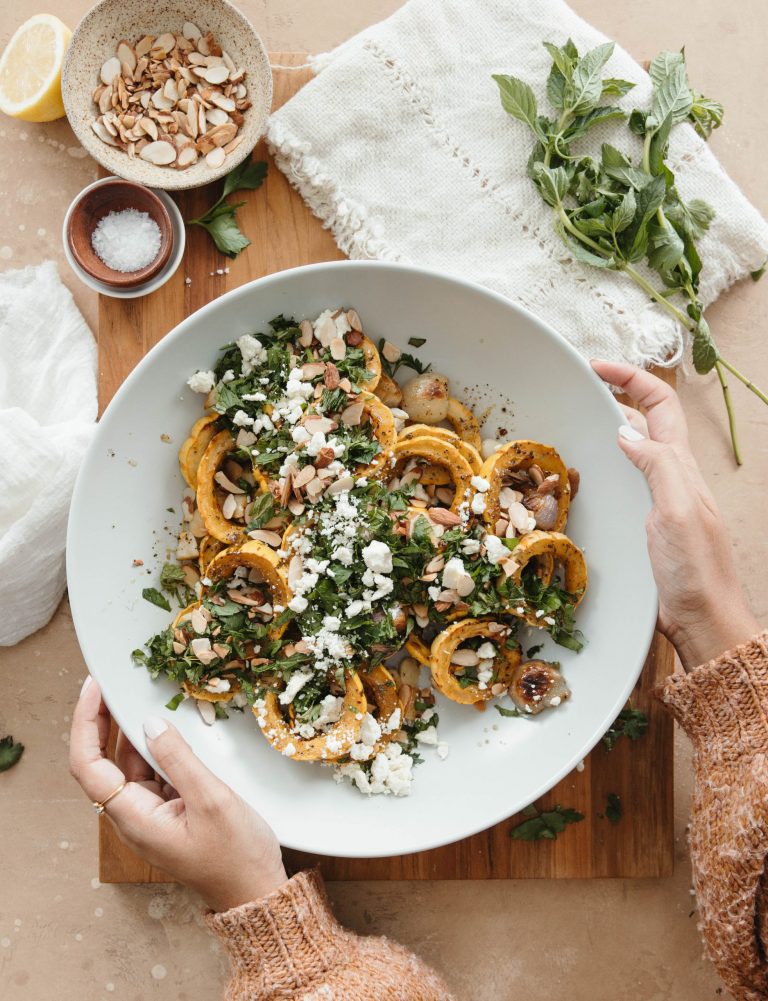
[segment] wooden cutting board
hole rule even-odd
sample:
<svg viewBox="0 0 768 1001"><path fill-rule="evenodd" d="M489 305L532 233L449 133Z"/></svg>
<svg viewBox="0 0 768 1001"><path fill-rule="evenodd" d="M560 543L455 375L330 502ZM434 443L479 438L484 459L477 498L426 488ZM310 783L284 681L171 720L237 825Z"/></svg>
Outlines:
<svg viewBox="0 0 768 1001"><path fill-rule="evenodd" d="M540 809L560 804L583 812L585 820L568 827L556 841L521 842L510 839L509 829L521 819L513 818L461 842L424 853L375 860L322 858L287 851L287 863L293 870L317 862L328 880L625 877L657 877L670 875L673 868L673 747L671 718L652 697L652 688L674 669L672 648L657 634L631 702L649 715L649 732L635 743L622 739L611 753L600 744L585 761L583 771L572 773L536 804ZM234 262L221 257L202 228L188 227L185 260L173 278L160 290L143 299L121 300L100 297L98 330L100 405L103 410L127 375L146 352L185 317L227 291L267 274L304 264L344 258L330 236L271 162L267 180L260 190L239 196L248 202L238 213L238 224L253 242ZM107 817L100 818L100 881L118 883L167 881L167 876L139 860L119 841ZM274 53L274 107L279 107L312 76L301 64L306 60L303 53ZM207 188L178 194L178 203L184 219L198 217L218 196L218 190ZM617 825L603 817L608 793L619 794L625 812ZM255 158L269 159L262 142L255 152ZM621 650L616 650L616 670L621 670ZM498 726L508 725L499 716Z"/></svg>

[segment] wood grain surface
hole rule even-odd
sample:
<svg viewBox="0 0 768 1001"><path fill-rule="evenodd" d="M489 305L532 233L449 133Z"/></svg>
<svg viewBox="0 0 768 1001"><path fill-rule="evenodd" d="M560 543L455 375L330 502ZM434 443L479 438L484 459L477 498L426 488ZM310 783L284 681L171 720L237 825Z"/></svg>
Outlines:
<svg viewBox="0 0 768 1001"><path fill-rule="evenodd" d="M670 875L673 867L673 720L652 697L652 689L674 669L674 651L657 634L631 704L649 714L649 732L639 742L620 741L610 753L600 744L585 761L583 771L570 774L535 805L542 809L557 804L582 811L586 820L569 827L557 840L528 843L511 840L508 832L520 819L513 818L463 841L433 851L385 859L336 859L285 852L290 870L317 863L329 880L657 877ZM341 259L345 256L272 163L263 188L242 196L248 203L237 212L240 226L253 243L233 262L222 258L202 228L188 227L184 262L172 279L160 290L143 299L119 300L100 297L98 330L100 407L102 411L131 370L146 352L185 317L221 294L258 277L302 264ZM167 876L135 857L120 841L107 818L102 817L99 829L100 880L111 883L165 882ZM309 69L274 69L274 107L279 107L311 77ZM185 220L201 214L219 194L209 187L175 195ZM611 824L603 815L608 793L620 795L625 813L619 824ZM302 67L304 53L272 53L273 65ZM262 142L253 156L269 160ZM616 668L621 669L621 650L616 650ZM673 373L659 372L671 382ZM228 274L215 273L228 266Z"/></svg>

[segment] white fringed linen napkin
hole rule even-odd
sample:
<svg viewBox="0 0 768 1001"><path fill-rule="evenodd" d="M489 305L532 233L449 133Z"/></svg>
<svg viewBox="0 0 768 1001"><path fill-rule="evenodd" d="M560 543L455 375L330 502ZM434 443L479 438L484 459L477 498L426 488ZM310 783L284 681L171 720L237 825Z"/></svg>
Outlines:
<svg viewBox="0 0 768 1001"><path fill-rule="evenodd" d="M548 39L560 45L570 36L582 53L607 39L558 0L409 0L396 14L312 61L318 75L269 120L267 139L278 165L335 237L340 248L352 258L397 260L431 267L471 278L513 299L546 320L586 356L625 360L642 365L679 360L684 336L674 321L622 275L574 263L552 228L550 214L525 172L533 140L525 126L504 113L491 73L511 73L528 81L546 108L545 85L551 61L541 42ZM706 306L735 281L762 266L768 254L768 226L725 172L691 126L674 128L669 157L683 198L702 198L714 207L717 216L699 247L704 261L700 294ZM649 106L651 87L647 73L617 45L604 75L628 79L638 85L617 104L627 109ZM608 140L639 159L639 139L614 121L594 130L588 143L591 149Z"/></svg>
<svg viewBox="0 0 768 1001"><path fill-rule="evenodd" d="M94 431L97 413L96 350L92 334L50 260L40 265L0 274L0 511L0 646L13 645L48 622L65 590L65 537L71 495L80 462Z"/></svg>

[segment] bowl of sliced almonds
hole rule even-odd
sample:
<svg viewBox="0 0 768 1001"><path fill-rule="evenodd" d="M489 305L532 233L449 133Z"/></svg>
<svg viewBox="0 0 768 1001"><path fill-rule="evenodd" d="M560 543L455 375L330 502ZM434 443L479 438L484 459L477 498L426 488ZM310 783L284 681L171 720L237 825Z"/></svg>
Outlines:
<svg viewBox="0 0 768 1001"><path fill-rule="evenodd" d="M228 0L102 0L89 11L74 31L62 69L62 90L65 109L72 128L85 149L111 173L148 186L169 190L197 187L223 176L248 157L263 133L272 99L272 78L267 54L261 39L249 21Z"/></svg>

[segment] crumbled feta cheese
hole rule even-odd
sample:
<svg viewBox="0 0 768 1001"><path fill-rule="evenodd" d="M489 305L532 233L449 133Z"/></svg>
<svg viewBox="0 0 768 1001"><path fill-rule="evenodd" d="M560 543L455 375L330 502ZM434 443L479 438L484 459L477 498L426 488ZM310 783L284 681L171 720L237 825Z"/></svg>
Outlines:
<svg viewBox="0 0 768 1001"><path fill-rule="evenodd" d="M296 755L296 748L293 742L289 742L282 750L282 754L290 757Z"/></svg>
<svg viewBox="0 0 768 1001"><path fill-rule="evenodd" d="M260 341L251 335L247 334L237 339L236 343L241 353L242 359L242 374L245 376L249 375L257 365L265 363L267 358L267 353Z"/></svg>
<svg viewBox="0 0 768 1001"><path fill-rule="evenodd" d="M466 539L461 544L462 552L466 555L475 555L480 551L481 543L475 539Z"/></svg>
<svg viewBox="0 0 768 1001"><path fill-rule="evenodd" d="M474 475L470 480L471 486L480 493L484 493L488 491L490 487L490 484L488 480L478 475Z"/></svg>
<svg viewBox="0 0 768 1001"><path fill-rule="evenodd" d="M304 444L310 440L311 436L307 430L305 429L303 425L298 425L291 431L291 436L294 442L298 444Z"/></svg>
<svg viewBox="0 0 768 1001"><path fill-rule="evenodd" d="M375 744L380 739L382 732L381 727L374 717L370 713L366 713L363 719L359 733L360 741L371 746Z"/></svg>
<svg viewBox="0 0 768 1001"><path fill-rule="evenodd" d="M432 746L438 744L437 731L435 726L433 725L415 735L415 738L418 743Z"/></svg>
<svg viewBox="0 0 768 1001"><path fill-rule="evenodd" d="M187 384L192 391L207 395L213 389L216 384L216 377L214 371L198 371L187 380Z"/></svg>
<svg viewBox="0 0 768 1001"><path fill-rule="evenodd" d="M348 547L343 545L337 547L332 553L332 559L340 563L345 566L350 566L353 561L353 555L351 549Z"/></svg>
<svg viewBox="0 0 768 1001"><path fill-rule="evenodd" d="M462 561L459 557L452 557L445 565L442 576L443 586L447 589L456 590L461 597L464 597L474 590L474 582L471 576L466 570Z"/></svg>
<svg viewBox="0 0 768 1001"><path fill-rule="evenodd" d="M477 656L481 659L494 659L497 654L497 648L490 642L486 640L477 650Z"/></svg>
<svg viewBox="0 0 768 1001"><path fill-rule="evenodd" d="M246 412L240 409L235 414L233 418L233 423L239 427L248 427L254 425L254 418L250 417Z"/></svg>
<svg viewBox="0 0 768 1001"><path fill-rule="evenodd" d="M300 595L295 595L288 603L288 608L295 613L300 614L304 612L308 606L309 602L306 598Z"/></svg>
<svg viewBox="0 0 768 1001"><path fill-rule="evenodd" d="M504 544L502 540L496 536L488 534L484 539L484 543L486 550L486 556L490 563L496 565L503 559L509 557L510 551Z"/></svg>
<svg viewBox="0 0 768 1001"><path fill-rule="evenodd" d="M373 541L363 548L362 553L363 559L366 567L374 573L387 574L391 573L393 568L392 554L387 544L374 539Z"/></svg>
<svg viewBox="0 0 768 1001"><path fill-rule="evenodd" d="M449 753L449 745L444 742L439 742L436 747L436 752L440 760L444 760L448 757Z"/></svg>
<svg viewBox="0 0 768 1001"><path fill-rule="evenodd" d="M480 515L485 511L486 505L486 501L484 495L477 492L472 498L470 505L470 507L473 514Z"/></svg>
<svg viewBox="0 0 768 1001"><path fill-rule="evenodd" d="M289 705L302 688L310 681L313 676L312 672L297 671L292 674L287 683L285 690L279 694L279 702L284 705Z"/></svg>

